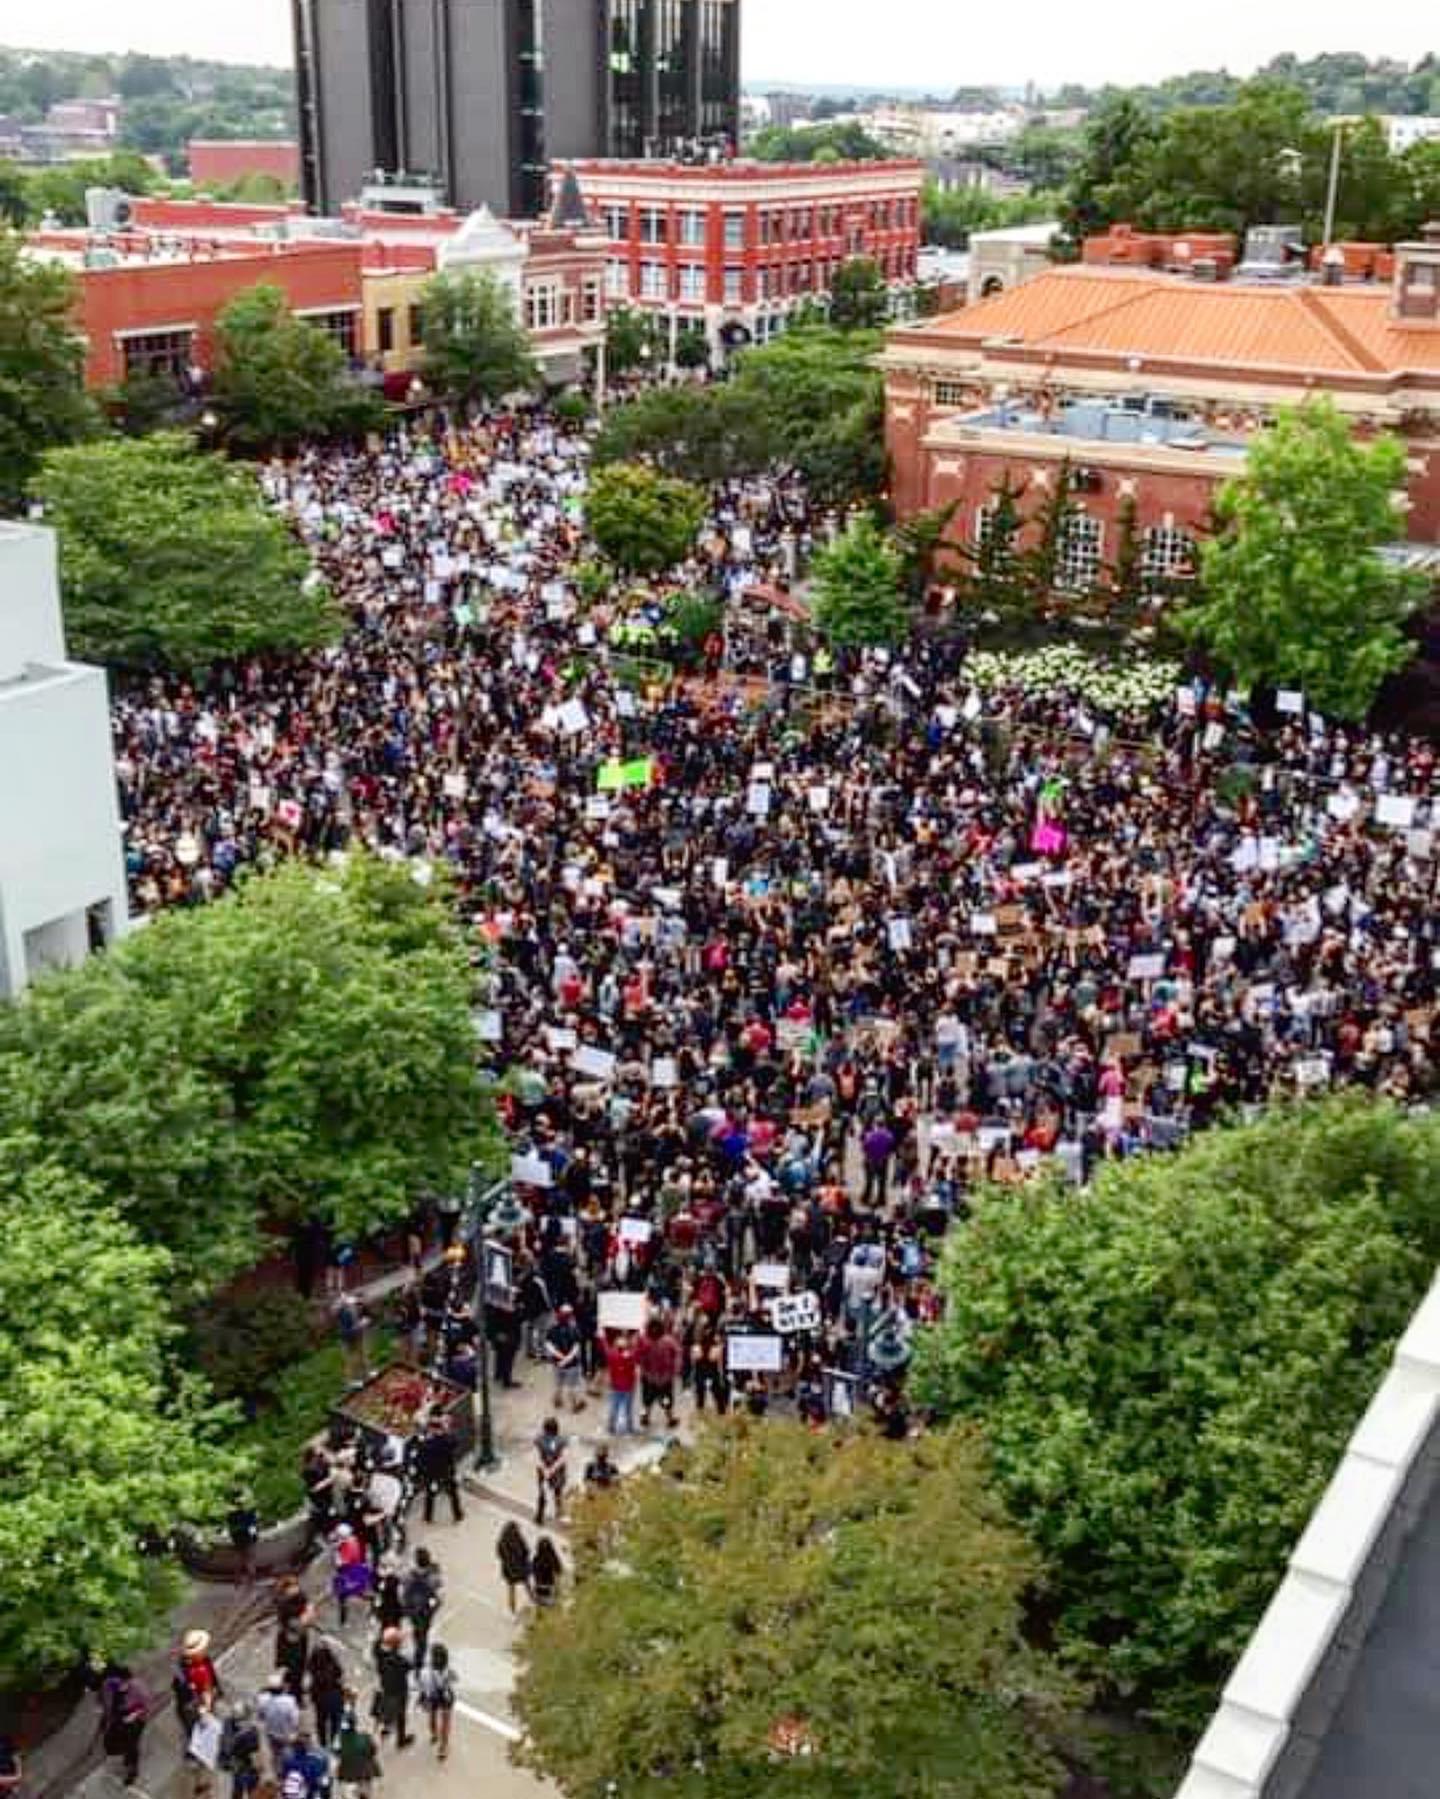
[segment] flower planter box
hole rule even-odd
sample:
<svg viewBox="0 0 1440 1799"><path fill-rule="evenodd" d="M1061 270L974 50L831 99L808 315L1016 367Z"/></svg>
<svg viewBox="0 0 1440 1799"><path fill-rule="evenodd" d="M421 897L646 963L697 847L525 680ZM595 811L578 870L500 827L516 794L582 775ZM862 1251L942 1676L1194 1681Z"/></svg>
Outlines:
<svg viewBox="0 0 1440 1799"><path fill-rule="evenodd" d="M404 1362L396 1362L382 1370L361 1387L345 1396L332 1410L332 1426L347 1435L358 1430L377 1448L387 1437L395 1437L406 1445L423 1431L426 1419L438 1412L453 1435L462 1454L474 1446L474 1397L466 1388Z"/></svg>

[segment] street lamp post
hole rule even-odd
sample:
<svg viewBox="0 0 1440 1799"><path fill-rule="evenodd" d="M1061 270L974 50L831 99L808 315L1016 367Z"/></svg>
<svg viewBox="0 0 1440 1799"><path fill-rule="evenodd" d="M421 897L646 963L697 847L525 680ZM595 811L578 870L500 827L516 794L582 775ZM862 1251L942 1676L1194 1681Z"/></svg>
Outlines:
<svg viewBox="0 0 1440 1799"><path fill-rule="evenodd" d="M477 1334L478 1388L480 1414L475 1463L476 1471L489 1472L500 1466L495 1447L490 1372L490 1352L488 1324L486 1229L500 1201L508 1194L509 1182L502 1180L485 1189L479 1164L472 1164L468 1187L466 1228L476 1261L474 1312Z"/></svg>

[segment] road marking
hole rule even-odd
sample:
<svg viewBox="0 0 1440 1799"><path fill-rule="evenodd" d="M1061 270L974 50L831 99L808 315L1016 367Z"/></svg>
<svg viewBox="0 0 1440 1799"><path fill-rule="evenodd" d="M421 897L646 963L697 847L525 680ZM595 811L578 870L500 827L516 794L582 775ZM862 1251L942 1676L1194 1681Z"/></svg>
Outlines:
<svg viewBox="0 0 1440 1799"><path fill-rule="evenodd" d="M463 1701L457 1701L455 1708L459 1714L511 1742L519 1742L523 1734L517 1727Z"/></svg>

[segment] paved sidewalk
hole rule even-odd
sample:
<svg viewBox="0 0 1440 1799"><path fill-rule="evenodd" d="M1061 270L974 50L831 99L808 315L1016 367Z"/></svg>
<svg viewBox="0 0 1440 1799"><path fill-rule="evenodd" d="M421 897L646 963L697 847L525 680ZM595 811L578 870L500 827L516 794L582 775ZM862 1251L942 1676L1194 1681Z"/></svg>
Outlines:
<svg viewBox="0 0 1440 1799"><path fill-rule="evenodd" d="M459 1799L481 1790L491 1799L554 1799L555 1788L510 1765L507 1750L517 1734L510 1703L516 1638L524 1620L510 1617L494 1551L497 1537L508 1518L521 1518L527 1539L534 1544L534 1438L551 1410L552 1382L548 1366L522 1358L517 1365L520 1387L493 1393L499 1468L465 1474L465 1518L455 1524L442 1496L433 1525L426 1525L418 1502L410 1520L409 1544L430 1547L445 1575L444 1600L430 1637L451 1650L459 1694L450 1759L440 1764L425 1740L427 1724L417 1706L411 1716L417 1742L402 1753L392 1743L382 1748L382 1799ZM258 1694L273 1669L274 1628L263 1588L256 1600L264 1621L244 1628L246 1599L231 1588L197 1586L192 1604L173 1622L178 1631L196 1622L212 1629L223 1614L241 1633L217 1660L229 1696ZM602 1395L560 1420L570 1446L571 1490L579 1489L586 1463L600 1442L609 1442L618 1468L629 1472L659 1457L671 1433L662 1427L614 1441L604 1435L606 1404ZM192 1799L194 1773L185 1765L173 1706L165 1705L146 1730L139 1786L146 1799ZM373 1684L369 1658L374 1633L366 1610L356 1606L343 1630L328 1588L328 1564L322 1557L306 1574L306 1585L316 1599L319 1627L339 1645L342 1659L367 1703ZM70 1789L80 1799L121 1799L125 1791L112 1762ZM141 1673L158 1697L168 1689L168 1646L163 1654L145 1660ZM81 1708L68 1730L93 1736L93 1709ZM566 1554L564 1528L547 1519L545 1530ZM215 1790L223 1795L229 1788L222 1776Z"/></svg>

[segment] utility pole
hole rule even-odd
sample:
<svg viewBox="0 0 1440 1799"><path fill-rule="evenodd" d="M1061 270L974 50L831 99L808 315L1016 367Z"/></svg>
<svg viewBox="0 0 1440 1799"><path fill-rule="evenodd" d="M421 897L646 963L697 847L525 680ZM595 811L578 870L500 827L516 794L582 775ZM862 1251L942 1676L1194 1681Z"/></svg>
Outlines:
<svg viewBox="0 0 1440 1799"><path fill-rule="evenodd" d="M1327 248L1333 243L1341 164L1342 145L1345 126L1344 120L1335 120L1333 126L1333 139L1328 184L1323 236L1323 247Z"/></svg>

